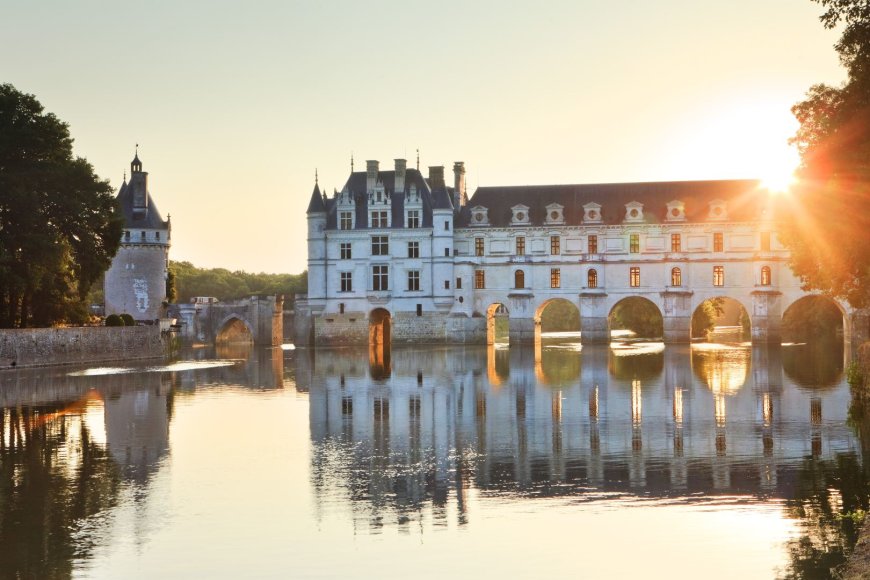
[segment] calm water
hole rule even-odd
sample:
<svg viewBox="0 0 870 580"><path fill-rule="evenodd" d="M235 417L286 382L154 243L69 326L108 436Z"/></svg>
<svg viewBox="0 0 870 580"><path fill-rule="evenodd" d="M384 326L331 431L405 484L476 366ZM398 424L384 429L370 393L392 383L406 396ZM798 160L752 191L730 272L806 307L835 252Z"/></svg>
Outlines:
<svg viewBox="0 0 870 580"><path fill-rule="evenodd" d="M365 350L191 350L171 364L0 372L0 576L38 577L151 578L160 577L443 577L726 578L827 577L855 540L854 512L867 508L868 472L862 465L863 411L851 408L840 348L757 348L735 345L581 347L569 339L539 348L433 348L395 351L388 357Z"/></svg>

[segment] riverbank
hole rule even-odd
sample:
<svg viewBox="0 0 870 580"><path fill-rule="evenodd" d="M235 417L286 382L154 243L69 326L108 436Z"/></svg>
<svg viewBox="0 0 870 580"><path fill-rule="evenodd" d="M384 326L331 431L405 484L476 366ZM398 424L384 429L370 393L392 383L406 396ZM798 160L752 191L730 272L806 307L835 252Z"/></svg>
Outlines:
<svg viewBox="0 0 870 580"><path fill-rule="evenodd" d="M870 518L865 517L858 539L841 577L845 580L855 580L870 579ZM856 370L851 372L857 372L856 378L860 377L860 383L851 385L853 399L857 398L870 399L870 342L864 344L859 348L856 363ZM865 456L864 461L869 460Z"/></svg>
<svg viewBox="0 0 870 580"><path fill-rule="evenodd" d="M126 327L93 327L14 329L0 330L0 369L9 369L94 362L106 362L122 360L135 360L161 358L169 352L171 340L170 334L162 331L159 325Z"/></svg>

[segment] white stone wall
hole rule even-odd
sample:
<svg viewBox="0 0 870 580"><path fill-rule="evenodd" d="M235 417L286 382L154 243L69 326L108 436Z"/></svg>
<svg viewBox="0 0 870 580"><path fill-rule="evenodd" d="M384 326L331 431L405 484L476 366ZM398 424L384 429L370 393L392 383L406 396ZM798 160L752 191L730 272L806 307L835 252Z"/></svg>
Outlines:
<svg viewBox="0 0 870 580"><path fill-rule="evenodd" d="M168 245L161 243L123 243L105 276L105 315L129 313L137 320L154 320L162 317L163 303L166 299L166 280L168 269ZM166 230L160 235L165 240Z"/></svg>

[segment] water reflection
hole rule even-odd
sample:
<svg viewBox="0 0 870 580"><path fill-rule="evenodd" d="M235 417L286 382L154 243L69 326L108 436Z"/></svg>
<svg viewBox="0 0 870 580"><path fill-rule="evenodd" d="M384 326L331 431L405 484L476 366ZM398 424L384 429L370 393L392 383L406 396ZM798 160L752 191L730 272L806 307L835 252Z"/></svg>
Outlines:
<svg viewBox="0 0 870 580"><path fill-rule="evenodd" d="M215 351L205 349L190 353L194 359L210 361L204 364L186 363L72 369L61 367L15 371L0 374L0 570L15 577L66 577L72 575L74 562L86 560L101 539L101 526L92 527L95 519L124 503L145 501L151 481L170 453L169 430L177 395L211 385L247 385L257 388L280 388L283 383L283 355L261 350L221 350L216 354L234 357L214 364Z"/></svg>
<svg viewBox="0 0 870 580"><path fill-rule="evenodd" d="M459 523L465 521L461 501L469 486L491 492L538 496L574 495L578 500L592 500L613 492L692 499L739 494L757 498L788 498L808 456L825 461L858 453L855 437L845 423L850 394L845 388L808 393L783 376L778 349L738 347L673 348L631 355L605 348L585 347L580 351L544 348L540 356L532 349L454 349L394 350L392 376L373 384L365 370L365 353L318 351L297 369L297 381L309 385L313 482L317 496L324 499L346 492L359 524L374 529L420 518L421 511L431 508L443 520L448 496L457 496Z"/></svg>

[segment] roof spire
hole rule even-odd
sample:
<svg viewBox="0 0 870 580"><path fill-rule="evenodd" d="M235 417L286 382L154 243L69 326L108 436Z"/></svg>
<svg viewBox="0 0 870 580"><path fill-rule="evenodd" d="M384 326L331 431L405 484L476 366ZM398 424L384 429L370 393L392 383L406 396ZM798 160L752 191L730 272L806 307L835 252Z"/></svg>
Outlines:
<svg viewBox="0 0 870 580"><path fill-rule="evenodd" d="M354 167L354 161L353 152L351 152L350 162L351 168L351 173L353 173Z"/></svg>
<svg viewBox="0 0 870 580"><path fill-rule="evenodd" d="M420 165L420 159L419 148L417 148L416 151L416 167L417 171L419 171Z"/></svg>
<svg viewBox="0 0 870 580"><path fill-rule="evenodd" d="M316 167L315 170L315 185L318 185L319 181L318 173L318 169Z"/></svg>

